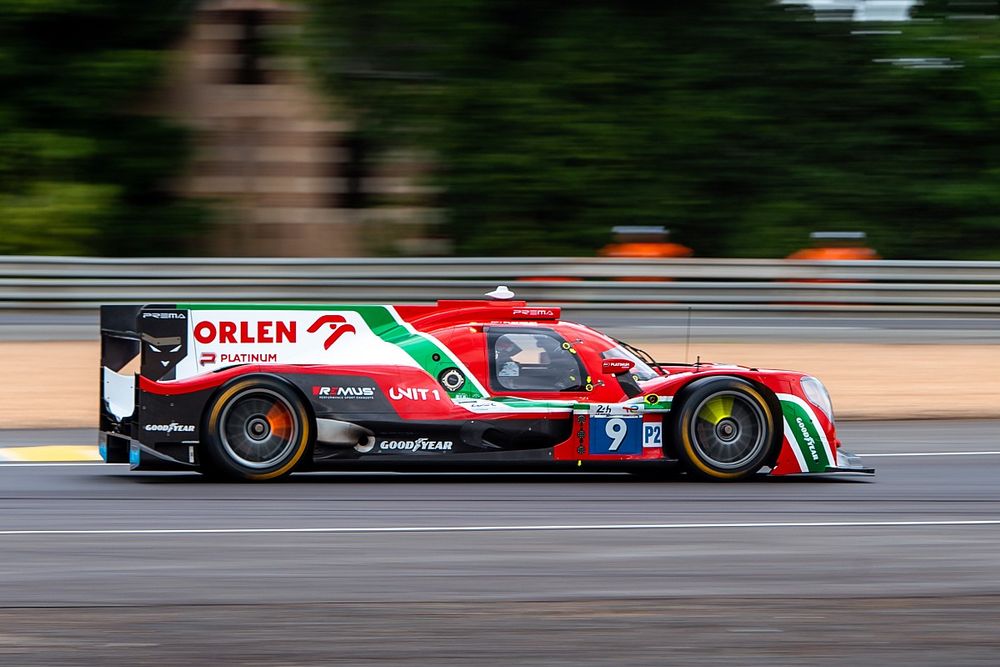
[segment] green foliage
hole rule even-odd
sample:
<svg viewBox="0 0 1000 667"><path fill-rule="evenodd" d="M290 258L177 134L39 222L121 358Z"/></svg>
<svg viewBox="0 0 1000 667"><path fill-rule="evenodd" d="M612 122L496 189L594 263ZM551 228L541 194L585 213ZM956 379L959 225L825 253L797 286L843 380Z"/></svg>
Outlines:
<svg viewBox="0 0 1000 667"><path fill-rule="evenodd" d="M75 255L100 229L102 218L113 205L118 192L115 186L36 181L31 183L27 192L12 194L0 193L0 214L3 218L0 224L3 234L0 244L7 254L52 254Z"/></svg>
<svg viewBox="0 0 1000 667"><path fill-rule="evenodd" d="M183 168L188 152L183 131L139 110L142 102L153 89L164 65L164 51L188 20L192 3L173 0L0 0L0 134L0 253L83 254L168 254L182 252L186 241L205 217L201 209L169 195L165 184Z"/></svg>
<svg viewBox="0 0 1000 667"><path fill-rule="evenodd" d="M814 21L811 11L761 0L707 0L697 3L584 2L548 3L525 0L371 0L362 4L312 0L310 52L330 91L362 112L359 119L372 139L388 145L407 141L432 149L439 159L438 179L448 214L447 230L459 252L477 254L591 254L607 241L614 224L664 224L702 256L782 256L805 245L810 230L866 230L874 246L888 257L1000 257L1000 134L1000 77L997 21L949 21L944 3L930 2L920 11L936 20L880 26L887 34L852 34L873 25ZM914 67L894 58L951 57L961 68Z"/></svg>

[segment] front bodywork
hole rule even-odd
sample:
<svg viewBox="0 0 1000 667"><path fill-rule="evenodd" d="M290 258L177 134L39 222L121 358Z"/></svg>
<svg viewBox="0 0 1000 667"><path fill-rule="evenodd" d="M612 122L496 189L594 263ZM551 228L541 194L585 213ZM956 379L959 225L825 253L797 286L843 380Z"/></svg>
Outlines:
<svg viewBox="0 0 1000 667"><path fill-rule="evenodd" d="M840 452L833 421L808 399L801 386L802 374L713 364L660 365L648 374L605 374L601 362L620 353L617 342L589 328L560 320L559 308L537 308L521 302L470 301L421 306L260 306L237 304L175 304L102 308L101 451L108 462L130 462L133 468L199 468L202 459L203 415L222 389L239 378L267 375L288 384L308 407L317 429L307 468L333 468L463 464L559 464L590 468L672 463L677 459L669 428L673 401L689 384L717 375L740 378L766 391L783 425L782 443L769 467L772 475L868 470ZM524 363L515 377L500 358L500 345L538 340L535 356L556 367L553 357L566 361L552 387L533 386L532 374L543 365Z"/></svg>

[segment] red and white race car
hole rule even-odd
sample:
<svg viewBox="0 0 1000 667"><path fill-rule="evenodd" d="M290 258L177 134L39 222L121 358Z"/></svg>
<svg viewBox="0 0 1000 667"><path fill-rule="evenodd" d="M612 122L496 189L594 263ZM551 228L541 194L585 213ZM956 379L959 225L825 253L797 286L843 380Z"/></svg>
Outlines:
<svg viewBox="0 0 1000 667"><path fill-rule="evenodd" d="M743 479L764 471L772 475L845 472L870 474L874 471L840 448L829 394L818 379L799 373L706 363L658 363L642 351L585 326L561 320L560 309L497 297L489 300L441 301L433 305L306 305L171 304L102 307L101 454L108 463L130 463L133 469L189 469L246 480L274 479L295 471L322 469L402 469L482 466L491 469L545 466L578 470L636 470L678 465L697 476L722 480Z"/></svg>

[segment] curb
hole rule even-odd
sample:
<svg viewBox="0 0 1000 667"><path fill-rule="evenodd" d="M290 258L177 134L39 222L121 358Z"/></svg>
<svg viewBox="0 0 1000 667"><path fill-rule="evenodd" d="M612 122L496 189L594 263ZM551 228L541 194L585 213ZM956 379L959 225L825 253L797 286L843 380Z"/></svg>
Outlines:
<svg viewBox="0 0 1000 667"><path fill-rule="evenodd" d="M43 445L36 446L0 447L0 462L16 463L21 462L82 462L103 461L96 445Z"/></svg>

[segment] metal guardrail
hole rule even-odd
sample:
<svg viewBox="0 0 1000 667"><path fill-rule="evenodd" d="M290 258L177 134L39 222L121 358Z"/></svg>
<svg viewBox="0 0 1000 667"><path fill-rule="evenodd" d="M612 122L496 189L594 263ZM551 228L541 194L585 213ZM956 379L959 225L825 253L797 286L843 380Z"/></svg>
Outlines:
<svg viewBox="0 0 1000 667"><path fill-rule="evenodd" d="M1000 314L1000 262L904 261L831 261L692 259L648 260L597 258L391 258L369 259L284 258L178 258L174 259L30 257L0 256L0 309L90 309L101 303L199 301L368 302L424 302L442 298L474 298L502 283L532 302L578 305L590 310L675 310L696 307L701 310L897 312L931 314Z"/></svg>

